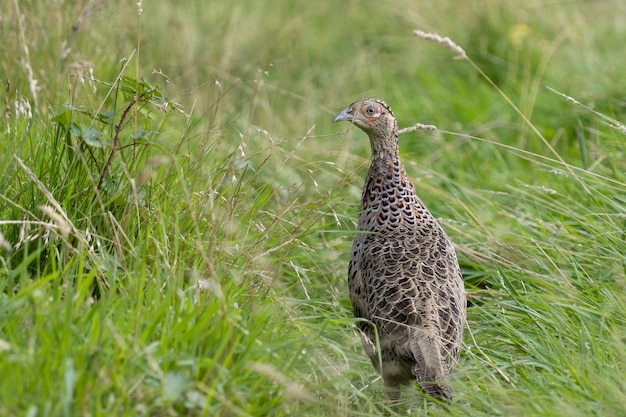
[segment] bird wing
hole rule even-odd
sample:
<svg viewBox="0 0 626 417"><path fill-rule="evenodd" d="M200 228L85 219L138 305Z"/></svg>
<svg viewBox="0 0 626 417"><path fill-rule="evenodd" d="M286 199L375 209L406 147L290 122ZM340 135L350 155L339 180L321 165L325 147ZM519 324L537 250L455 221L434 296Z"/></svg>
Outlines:
<svg viewBox="0 0 626 417"><path fill-rule="evenodd" d="M423 227L417 232L372 233L361 235L360 249L350 262L351 277L350 290L355 316L368 318L384 333L397 340L401 344L411 338L415 332L424 331L434 335L441 340L443 349L448 351L447 357L457 358L461 330L465 320L465 299L461 275L453 248L442 229L434 221L432 229L426 234Z"/></svg>

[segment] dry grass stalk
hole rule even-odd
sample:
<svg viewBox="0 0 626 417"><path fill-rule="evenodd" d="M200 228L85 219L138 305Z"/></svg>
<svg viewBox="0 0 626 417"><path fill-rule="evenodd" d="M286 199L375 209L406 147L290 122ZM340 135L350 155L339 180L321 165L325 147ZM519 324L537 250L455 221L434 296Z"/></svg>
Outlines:
<svg viewBox="0 0 626 417"><path fill-rule="evenodd" d="M400 129L398 132L399 136L401 134L408 133L419 130L437 130L437 126L425 124L417 123L412 126Z"/></svg>
<svg viewBox="0 0 626 417"><path fill-rule="evenodd" d="M252 369L256 372L269 378L283 387L285 391L285 395L289 398L300 401L307 402L311 402L315 401L314 397L304 389L291 380L289 378L272 366L268 364L256 362L252 364Z"/></svg>
<svg viewBox="0 0 626 417"><path fill-rule="evenodd" d="M2 233L0 233L0 248L4 248L7 251L11 251L12 249L11 243L7 241Z"/></svg>
<svg viewBox="0 0 626 417"><path fill-rule="evenodd" d="M57 212L51 207L42 205L43 206L39 206L39 209L52 220L55 224L58 232L64 239L68 238L71 231L71 228L68 222Z"/></svg>
<svg viewBox="0 0 626 417"><path fill-rule="evenodd" d="M588 106L583 104L574 98L558 91L550 87L545 87L554 93L559 95L575 105L582 107L588 111L609 122L609 126L619 131L624 134L626 134L626 125L621 122L606 115L595 110Z"/></svg>
<svg viewBox="0 0 626 417"><path fill-rule="evenodd" d="M463 49L448 37L443 37L435 33L425 32L421 30L417 29L413 33L417 36L421 38L434 41L442 44L446 47L450 49L459 54L457 58L462 59L467 59L467 55Z"/></svg>

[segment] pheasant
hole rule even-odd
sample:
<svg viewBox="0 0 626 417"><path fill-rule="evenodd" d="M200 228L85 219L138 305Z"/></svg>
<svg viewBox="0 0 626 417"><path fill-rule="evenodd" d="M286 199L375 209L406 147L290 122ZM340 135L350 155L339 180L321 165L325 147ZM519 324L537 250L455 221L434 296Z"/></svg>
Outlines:
<svg viewBox="0 0 626 417"><path fill-rule="evenodd" d="M416 195L414 186L408 178L399 156L397 123L391 108L381 100L370 98L354 102L334 118L333 122L350 121L369 136L372 151L371 162L363 190L357 232L352 247L348 271L348 285L354 316L365 320L358 321L357 326L364 349L377 371L381 373L391 401L397 403L401 394L401 386L416 380L424 392L434 398L447 402L451 400L450 373L458 359L466 313L466 302L462 275L452 243L435 219Z"/></svg>

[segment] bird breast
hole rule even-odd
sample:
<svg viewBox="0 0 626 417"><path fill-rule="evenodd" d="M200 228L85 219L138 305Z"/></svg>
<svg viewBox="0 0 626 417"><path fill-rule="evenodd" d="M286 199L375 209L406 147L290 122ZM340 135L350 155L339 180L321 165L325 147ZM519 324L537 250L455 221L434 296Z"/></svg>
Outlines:
<svg viewBox="0 0 626 417"><path fill-rule="evenodd" d="M402 171L395 175L368 175L362 195L361 213L359 221L359 230L377 232L407 230L419 232L420 229L433 229L428 220L432 218L423 204L415 194L413 186Z"/></svg>

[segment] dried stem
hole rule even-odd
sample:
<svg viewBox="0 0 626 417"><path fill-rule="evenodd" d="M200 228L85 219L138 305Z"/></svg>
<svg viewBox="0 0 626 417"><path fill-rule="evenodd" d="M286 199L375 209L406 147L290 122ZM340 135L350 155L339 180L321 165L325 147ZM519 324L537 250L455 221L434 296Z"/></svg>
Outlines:
<svg viewBox="0 0 626 417"><path fill-rule="evenodd" d="M619 131L624 134L626 134L626 125L623 123L606 115L595 110L588 106L583 104L574 98L558 91L548 86L546 88L552 92L559 95L575 105L581 106L586 110L592 113L608 122L609 122L609 126Z"/></svg>
<svg viewBox="0 0 626 417"><path fill-rule="evenodd" d="M431 40L442 44L446 47L458 53L459 54L457 58L462 59L468 59L468 58L463 48L462 48L451 40L449 37L443 37L438 34L434 33L425 32L420 30L414 30L414 34L419 37L424 39Z"/></svg>
<svg viewBox="0 0 626 417"><path fill-rule="evenodd" d="M437 130L437 126L425 124L417 123L412 126L400 129L398 132L398 135L406 133L408 133L419 130Z"/></svg>

